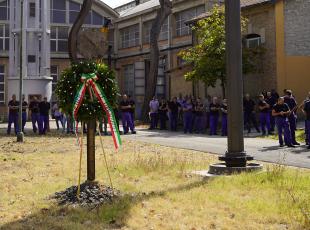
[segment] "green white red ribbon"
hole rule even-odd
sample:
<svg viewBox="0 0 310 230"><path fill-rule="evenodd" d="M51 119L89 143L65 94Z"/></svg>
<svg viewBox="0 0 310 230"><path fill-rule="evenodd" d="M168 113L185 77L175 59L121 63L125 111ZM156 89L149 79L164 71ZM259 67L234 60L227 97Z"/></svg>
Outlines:
<svg viewBox="0 0 310 230"><path fill-rule="evenodd" d="M83 83L80 87L75 97L73 105L73 117L75 121L75 132L77 135L78 129L78 125L77 116L80 106L82 104L87 88L92 99L93 93L95 95L107 116L109 125L111 132L115 148L118 149L122 143L121 140L116 119L115 118L113 110L102 88L99 84L96 83L96 80L98 80L98 76L94 73L89 73L91 74L82 74L81 79L82 83Z"/></svg>

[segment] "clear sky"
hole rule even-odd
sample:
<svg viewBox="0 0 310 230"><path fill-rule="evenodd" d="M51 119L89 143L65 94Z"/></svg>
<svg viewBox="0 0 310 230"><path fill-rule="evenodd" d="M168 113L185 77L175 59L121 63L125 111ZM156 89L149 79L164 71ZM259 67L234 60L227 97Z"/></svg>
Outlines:
<svg viewBox="0 0 310 230"><path fill-rule="evenodd" d="M132 1L133 0L100 0L102 1L111 7L114 8L121 5L125 4Z"/></svg>

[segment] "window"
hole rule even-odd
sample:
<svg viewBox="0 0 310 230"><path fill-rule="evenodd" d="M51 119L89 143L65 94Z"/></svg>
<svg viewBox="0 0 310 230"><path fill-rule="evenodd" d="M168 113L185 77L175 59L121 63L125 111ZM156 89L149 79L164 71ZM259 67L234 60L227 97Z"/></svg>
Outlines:
<svg viewBox="0 0 310 230"><path fill-rule="evenodd" d="M51 22L54 23L66 23L66 1L62 0L51 0Z"/></svg>
<svg viewBox="0 0 310 230"><path fill-rule="evenodd" d="M190 27L185 24L185 22L205 12L205 8L204 6L201 6L180 12L175 15L176 23L176 35L179 36L183 36L188 35L192 32L191 31Z"/></svg>
<svg viewBox="0 0 310 230"><path fill-rule="evenodd" d="M165 97L165 86L166 88L165 80L166 82L165 73L165 66L166 64L165 59L160 59L159 62L158 73L156 89L156 96L159 98Z"/></svg>
<svg viewBox="0 0 310 230"><path fill-rule="evenodd" d="M150 34L153 21L149 21L145 23L144 22L143 34L144 40L143 38L143 43L146 44L150 43ZM160 34L158 40L160 41L169 39L168 38L168 19L166 19L166 20L162 26Z"/></svg>
<svg viewBox="0 0 310 230"><path fill-rule="evenodd" d="M69 1L69 23L74 23L79 13L81 5L72 1Z"/></svg>
<svg viewBox="0 0 310 230"><path fill-rule="evenodd" d="M67 52L68 48L68 27L52 27L51 30L51 51L54 52Z"/></svg>
<svg viewBox="0 0 310 230"><path fill-rule="evenodd" d="M99 14L94 11L92 11L92 25L103 25L103 17Z"/></svg>
<svg viewBox="0 0 310 230"><path fill-rule="evenodd" d="M9 1L7 0L3 1L0 1L0 20L9 20Z"/></svg>
<svg viewBox="0 0 310 230"><path fill-rule="evenodd" d="M35 7L35 3L31 2L30 4L29 2L29 16L31 17L35 17L35 13L36 11Z"/></svg>
<svg viewBox="0 0 310 230"><path fill-rule="evenodd" d="M8 51L9 49L9 38L10 40L9 33L9 25L0 24L0 51Z"/></svg>
<svg viewBox="0 0 310 230"><path fill-rule="evenodd" d="M5 74L4 69L5 71L4 65L0 65L0 105L4 105L5 103L5 81L4 76Z"/></svg>
<svg viewBox="0 0 310 230"><path fill-rule="evenodd" d="M262 41L261 43L261 36L257 34L248 34L250 35L246 35L245 40L246 38L246 47L249 48L255 48L261 45Z"/></svg>
<svg viewBox="0 0 310 230"><path fill-rule="evenodd" d="M124 93L128 95L134 96L134 65L125 65L124 68Z"/></svg>
<svg viewBox="0 0 310 230"><path fill-rule="evenodd" d="M28 55L28 63L35 63L36 61L36 56L34 55Z"/></svg>
<svg viewBox="0 0 310 230"><path fill-rule="evenodd" d="M137 24L138 25L131 26L120 30L120 38L121 36L120 43L121 41L120 47L122 48L126 48L131 47L138 46L140 41L139 37L140 35L139 29L139 25Z"/></svg>
<svg viewBox="0 0 310 230"><path fill-rule="evenodd" d="M53 78L52 81L52 95L53 93L53 96L55 91L58 78L58 66L54 65L51 65L51 77Z"/></svg>

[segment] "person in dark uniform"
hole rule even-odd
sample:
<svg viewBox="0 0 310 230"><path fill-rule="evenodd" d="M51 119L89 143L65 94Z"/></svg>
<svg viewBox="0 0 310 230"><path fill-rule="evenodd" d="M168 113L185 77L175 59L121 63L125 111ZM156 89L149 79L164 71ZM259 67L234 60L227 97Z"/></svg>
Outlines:
<svg viewBox="0 0 310 230"><path fill-rule="evenodd" d="M40 118L41 122L41 131L39 126L39 134L44 135L45 135L48 130L49 124L49 112L51 108L49 102L47 102L47 97L45 97L42 99L44 100L39 103Z"/></svg>
<svg viewBox="0 0 310 230"><path fill-rule="evenodd" d="M290 90L286 90L286 94L284 97L284 101L289 107L291 112L289 114L288 118L290 127L292 143L294 145L300 145L296 140L296 134L295 134L297 127L297 116L296 112L298 108L297 102L296 101L292 94L292 91Z"/></svg>
<svg viewBox="0 0 310 230"><path fill-rule="evenodd" d="M134 125L135 119L135 102L132 98L131 95L128 95L128 99L130 106L131 104L130 113L132 122L134 129L135 127L135 123Z"/></svg>
<svg viewBox="0 0 310 230"><path fill-rule="evenodd" d="M275 117L277 129L278 129L278 135L280 147L284 147L284 143L289 147L294 147L293 143L292 145L292 140L290 128L288 120L288 117L291 111L290 112L289 106L285 103L284 102L284 98L282 97L281 96L278 100L277 104L275 105L274 106L272 110L272 115ZM283 138L282 134L284 134L284 142L283 143Z"/></svg>
<svg viewBox="0 0 310 230"><path fill-rule="evenodd" d="M33 132L36 133L39 128L39 132L41 132L42 131L41 126L40 113L39 106L39 102L37 98L38 97L34 97L32 101L30 102L29 107L31 117L32 121Z"/></svg>
<svg viewBox="0 0 310 230"><path fill-rule="evenodd" d="M271 92L267 92L267 98L265 100L268 104L270 106L269 108L270 124L270 131L271 133L274 132L275 128L275 119L272 115L272 110L273 106L277 103L277 99L279 98L273 97Z"/></svg>
<svg viewBox="0 0 310 230"><path fill-rule="evenodd" d="M223 99L222 106L221 104L222 120L221 122L222 126L222 136L227 136L228 132L227 131L227 115L228 111L227 104L227 99Z"/></svg>
<svg viewBox="0 0 310 230"><path fill-rule="evenodd" d="M310 149L310 142L309 144L310 136L310 131L309 133L310 127L310 98L306 99L304 103L303 110L304 113L306 118L305 119L305 127L306 141L306 145L308 145L308 149Z"/></svg>
<svg viewBox="0 0 310 230"><path fill-rule="evenodd" d="M123 130L124 134L127 134L129 131L130 128L132 134L136 134L135 130L134 129L133 122L131 116L131 106L129 101L127 95L123 95L123 100L120 102L120 106L122 114L122 118Z"/></svg>
<svg viewBox="0 0 310 230"><path fill-rule="evenodd" d="M179 108L182 106L177 102L177 98L175 97L168 103L169 117L170 127L171 131L177 131L178 117Z"/></svg>
<svg viewBox="0 0 310 230"><path fill-rule="evenodd" d="M266 101L265 102L264 95L260 94L262 95L259 95L259 99L258 106L260 113L259 115L260 119L260 123L261 127L262 135L266 135L266 127L267 129L267 133L270 134L271 134L270 127L270 116L269 112L270 106Z"/></svg>
<svg viewBox="0 0 310 230"><path fill-rule="evenodd" d="M184 130L185 135L187 132L192 133L192 116L193 106L191 101L192 100L188 98L186 102L184 103L182 107L183 111Z"/></svg>
<svg viewBox="0 0 310 230"><path fill-rule="evenodd" d="M26 111L28 107L28 103L25 101L25 97L23 94L22 99L22 131L24 134L24 128L26 124L27 118L27 113Z"/></svg>
<svg viewBox="0 0 310 230"><path fill-rule="evenodd" d="M204 116L203 118L204 112L204 105L201 100L201 98L199 98L196 100L195 109L195 129L196 133L203 133L204 131Z"/></svg>
<svg viewBox="0 0 310 230"><path fill-rule="evenodd" d="M248 131L248 133L251 133L251 123L253 124L257 132L259 133L260 131L258 127L256 119L255 106L256 105L254 101L251 99L249 94L246 94L244 100L243 99L244 115L244 120L245 126Z"/></svg>
<svg viewBox="0 0 310 230"><path fill-rule="evenodd" d="M10 135L11 131L11 126L13 122L14 125L15 135L16 133L16 136L19 131L18 119L18 115L19 103L20 102L16 101L16 96L14 93L12 96L12 100L9 101L8 106L9 109L8 120L7 134Z"/></svg>
<svg viewBox="0 0 310 230"><path fill-rule="evenodd" d="M219 113L221 109L221 105L218 102L218 98L213 96L212 103L210 103L210 135L217 135L217 130L219 117Z"/></svg>
<svg viewBox="0 0 310 230"><path fill-rule="evenodd" d="M168 118L167 117L168 108L167 105L168 107L166 100L163 98L162 98L159 104L159 108L158 110L160 125L160 130L164 130L168 129L166 127L166 123Z"/></svg>
<svg viewBox="0 0 310 230"><path fill-rule="evenodd" d="M102 118L99 122L99 129L100 133L106 135L104 136L108 135L107 128L107 117L105 113Z"/></svg>

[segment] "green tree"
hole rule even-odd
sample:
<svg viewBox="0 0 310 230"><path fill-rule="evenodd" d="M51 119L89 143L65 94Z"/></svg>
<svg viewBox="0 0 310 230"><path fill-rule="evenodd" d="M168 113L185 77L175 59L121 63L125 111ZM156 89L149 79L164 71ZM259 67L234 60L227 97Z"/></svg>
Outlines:
<svg viewBox="0 0 310 230"><path fill-rule="evenodd" d="M224 8L216 5L211 11L207 18L198 21L192 28L193 32L197 39L197 45L182 51L178 55L186 62L193 65L193 70L185 74L185 79L189 81L200 80L208 86L215 87L217 81L220 80L224 98L225 96L226 72L226 62L225 39L225 19ZM260 70L259 65L262 59L262 55L264 52L264 48L260 46L256 48L243 48L243 73L250 73L257 72ZM241 20L241 25L243 32L246 27L247 21L244 17Z"/></svg>

